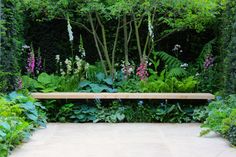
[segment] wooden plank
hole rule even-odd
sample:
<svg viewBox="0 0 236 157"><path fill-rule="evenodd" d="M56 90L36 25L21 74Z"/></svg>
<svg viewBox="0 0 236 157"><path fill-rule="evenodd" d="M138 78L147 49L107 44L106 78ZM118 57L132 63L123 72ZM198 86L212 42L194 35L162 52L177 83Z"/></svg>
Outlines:
<svg viewBox="0 0 236 157"><path fill-rule="evenodd" d="M31 93L34 98L39 99L183 99L202 100L208 100L215 99L215 96L209 93L87 93L69 92L55 92L51 93Z"/></svg>

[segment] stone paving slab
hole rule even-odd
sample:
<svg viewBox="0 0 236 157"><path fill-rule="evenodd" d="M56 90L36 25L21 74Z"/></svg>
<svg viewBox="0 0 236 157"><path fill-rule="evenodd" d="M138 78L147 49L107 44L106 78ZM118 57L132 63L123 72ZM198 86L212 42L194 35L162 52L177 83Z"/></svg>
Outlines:
<svg viewBox="0 0 236 157"><path fill-rule="evenodd" d="M117 124L100 123L96 124L88 123L82 124L74 123L76 124L66 123L49 123L47 128L36 131L28 143L26 143L20 146L14 151L10 157L236 157L236 148L231 148L226 140L213 133L205 137L199 137L200 128L200 124L193 123L189 124L168 124L146 123L123 123Z"/></svg>

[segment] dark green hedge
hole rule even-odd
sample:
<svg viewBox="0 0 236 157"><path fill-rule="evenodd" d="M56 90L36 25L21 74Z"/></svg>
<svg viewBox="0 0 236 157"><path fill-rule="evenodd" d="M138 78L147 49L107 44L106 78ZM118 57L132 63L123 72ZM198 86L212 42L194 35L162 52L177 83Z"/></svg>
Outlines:
<svg viewBox="0 0 236 157"><path fill-rule="evenodd" d="M21 48L23 39L22 37L23 23L23 17L18 9L16 5L18 1L4 0L0 3L1 7L1 18L0 27L1 39L0 64L0 92L4 92L9 91L14 89L15 83L17 76L20 72L18 64L18 60L21 52Z"/></svg>
<svg viewBox="0 0 236 157"><path fill-rule="evenodd" d="M225 14L225 25L223 34L225 53L226 54L225 61L225 90L226 94L235 93L236 93L236 2L234 1L229 0Z"/></svg>

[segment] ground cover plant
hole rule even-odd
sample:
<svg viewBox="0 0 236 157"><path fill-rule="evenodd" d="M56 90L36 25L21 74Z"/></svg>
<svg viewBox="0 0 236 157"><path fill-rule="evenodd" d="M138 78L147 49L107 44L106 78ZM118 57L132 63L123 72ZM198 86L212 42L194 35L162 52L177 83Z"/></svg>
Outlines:
<svg viewBox="0 0 236 157"><path fill-rule="evenodd" d="M14 148L18 145L28 140L30 136L32 131L39 127L45 127L46 125L46 121L45 108L38 102L34 99L32 97L17 93L18 92L13 92L8 95L2 96L0 98L0 157L6 157L12 150Z"/></svg>
<svg viewBox="0 0 236 157"><path fill-rule="evenodd" d="M205 135L211 131L214 131L220 134L229 140L231 144L236 146L236 138L235 134L236 120L236 97L235 95L231 95L225 99L222 99L211 102L208 107L208 116L206 120L202 126L204 128L208 128L204 130L201 133L202 136Z"/></svg>
<svg viewBox="0 0 236 157"><path fill-rule="evenodd" d="M157 122L179 123L194 122L203 122L207 117L208 112L205 107L204 102L198 102L198 106L191 104L188 102L182 102L174 103L176 102L155 101L129 100L110 100L112 101L104 100L100 100L98 99L94 101L73 101L65 103L64 101L48 101L44 102L45 106L48 111L47 113L48 121L57 122L78 122L82 123L87 122L94 122L92 123L105 122L113 123L122 122Z"/></svg>

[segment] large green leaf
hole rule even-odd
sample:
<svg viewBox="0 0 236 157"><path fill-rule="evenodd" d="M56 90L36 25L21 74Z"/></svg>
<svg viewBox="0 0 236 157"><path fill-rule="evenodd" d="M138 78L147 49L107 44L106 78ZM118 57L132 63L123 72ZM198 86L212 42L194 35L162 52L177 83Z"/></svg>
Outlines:
<svg viewBox="0 0 236 157"><path fill-rule="evenodd" d="M46 73L41 73L38 77L38 82L42 83L43 84L47 84L51 83L51 76Z"/></svg>
<svg viewBox="0 0 236 157"><path fill-rule="evenodd" d="M79 84L79 87L83 88L84 87L89 86L87 85L91 84L91 82L86 80L85 81L81 81Z"/></svg>
<svg viewBox="0 0 236 157"><path fill-rule="evenodd" d="M103 80L103 81L109 85L112 85L113 83L112 77L109 77Z"/></svg>
<svg viewBox="0 0 236 157"><path fill-rule="evenodd" d="M96 78L100 81L104 80L105 78L105 74L101 72L97 74L96 73Z"/></svg>

